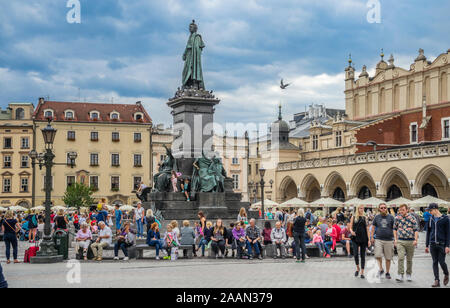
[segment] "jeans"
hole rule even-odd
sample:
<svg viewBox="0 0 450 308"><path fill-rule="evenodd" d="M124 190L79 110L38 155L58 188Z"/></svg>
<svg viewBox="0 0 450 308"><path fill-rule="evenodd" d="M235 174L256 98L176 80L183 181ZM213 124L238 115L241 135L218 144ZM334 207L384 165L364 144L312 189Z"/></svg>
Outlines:
<svg viewBox="0 0 450 308"><path fill-rule="evenodd" d="M116 242L114 246L114 252L116 258L117 256L118 258L119 248L123 251L125 257L128 257L128 247L130 247L130 245L129 245L124 242Z"/></svg>
<svg viewBox="0 0 450 308"><path fill-rule="evenodd" d="M10 260L10 246L12 246L13 250L13 256L14 260L17 260L18 248L18 244L16 235L12 233L5 233L4 235L4 239L6 250L6 259L9 260Z"/></svg>
<svg viewBox="0 0 450 308"><path fill-rule="evenodd" d="M1 264L0 265L0 289L4 288L8 288L8 285L4 277Z"/></svg>
<svg viewBox="0 0 450 308"><path fill-rule="evenodd" d="M258 242L254 243L250 243L247 239L247 248L249 256L252 256L252 248L253 248L255 255L255 256L260 255L259 243Z"/></svg>
<svg viewBox="0 0 450 308"><path fill-rule="evenodd" d="M322 242L318 242L314 244L319 248L321 254L324 254L322 253L326 252L326 254L330 255L330 251L327 245L326 245Z"/></svg>
<svg viewBox="0 0 450 308"><path fill-rule="evenodd" d="M121 219L117 219L117 217L115 222L116 228L116 230L120 230L121 228Z"/></svg>
<svg viewBox="0 0 450 308"><path fill-rule="evenodd" d="M138 219L136 220L137 232L137 236L139 237L143 237L143 223L142 219Z"/></svg>
<svg viewBox="0 0 450 308"><path fill-rule="evenodd" d="M154 246L156 251L156 255L157 257L159 256L159 252L162 247L160 240L150 240L148 243L149 246Z"/></svg>
<svg viewBox="0 0 450 308"><path fill-rule="evenodd" d="M306 251L305 240L305 236L304 234L300 234L296 232L294 232L293 235L295 243L295 253L297 260L300 260L300 248L301 250L301 259L304 261L306 258Z"/></svg>
<svg viewBox="0 0 450 308"><path fill-rule="evenodd" d="M212 241L211 246L212 249L215 255L217 256L219 252L219 248L223 256L225 252L225 240L221 240L219 241Z"/></svg>
<svg viewBox="0 0 450 308"><path fill-rule="evenodd" d="M199 244L199 249L201 246L202 252L202 256L206 255L205 254L205 249L208 244L208 241L204 238L202 238Z"/></svg>
<svg viewBox="0 0 450 308"><path fill-rule="evenodd" d="M432 257L433 263L433 270L435 278L435 280L440 281L439 276L439 265L440 265L443 271L445 276L449 276L449 271L447 265L445 261L446 256L445 249L445 245L439 245L432 243L431 242L430 248L430 252Z"/></svg>
<svg viewBox="0 0 450 308"><path fill-rule="evenodd" d="M245 249L246 245L247 245L245 241L243 242L242 242L238 240L234 239L234 243L236 247L237 253L237 257L240 258L244 255L245 255Z"/></svg>
<svg viewBox="0 0 450 308"><path fill-rule="evenodd" d="M365 243L359 243L353 242L354 247L353 250L355 261L355 263L358 267L359 265L359 254L361 257L361 269L364 270L365 268L365 260L367 244ZM360 248L360 252L359 250Z"/></svg>

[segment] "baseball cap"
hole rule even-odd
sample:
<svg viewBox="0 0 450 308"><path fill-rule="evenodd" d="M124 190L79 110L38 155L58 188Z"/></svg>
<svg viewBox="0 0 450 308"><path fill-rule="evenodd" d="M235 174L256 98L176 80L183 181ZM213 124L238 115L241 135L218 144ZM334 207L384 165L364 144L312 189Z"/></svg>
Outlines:
<svg viewBox="0 0 450 308"><path fill-rule="evenodd" d="M433 203L429 204L429 205L427 209L428 210L439 209L439 207L436 203Z"/></svg>

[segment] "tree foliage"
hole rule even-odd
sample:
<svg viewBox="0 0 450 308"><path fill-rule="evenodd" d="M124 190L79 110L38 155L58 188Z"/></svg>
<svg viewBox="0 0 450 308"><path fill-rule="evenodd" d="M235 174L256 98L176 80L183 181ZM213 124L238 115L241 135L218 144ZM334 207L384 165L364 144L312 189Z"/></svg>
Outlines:
<svg viewBox="0 0 450 308"><path fill-rule="evenodd" d="M92 189L85 185L78 183L74 183L67 188L65 193L63 199L62 199L66 206L79 208L82 207L90 207L94 203L94 199L91 197L93 193Z"/></svg>

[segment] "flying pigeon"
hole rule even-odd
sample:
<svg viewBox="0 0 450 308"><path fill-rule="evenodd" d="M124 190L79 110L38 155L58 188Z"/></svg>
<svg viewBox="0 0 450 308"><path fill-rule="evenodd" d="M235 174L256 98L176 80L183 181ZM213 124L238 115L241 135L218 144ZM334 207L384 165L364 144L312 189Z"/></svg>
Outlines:
<svg viewBox="0 0 450 308"><path fill-rule="evenodd" d="M283 78L282 80L281 78L280 88L284 90L285 89L291 84L284 84Z"/></svg>

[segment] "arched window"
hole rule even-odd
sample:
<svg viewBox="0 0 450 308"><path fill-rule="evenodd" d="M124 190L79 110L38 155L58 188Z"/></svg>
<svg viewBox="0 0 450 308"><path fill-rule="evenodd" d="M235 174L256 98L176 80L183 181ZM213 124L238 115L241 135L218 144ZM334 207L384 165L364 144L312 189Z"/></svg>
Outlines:
<svg viewBox="0 0 450 308"><path fill-rule="evenodd" d="M449 100L448 96L447 81L447 72L443 72L441 75L440 80L440 102L445 102Z"/></svg>
<svg viewBox="0 0 450 308"><path fill-rule="evenodd" d="M354 117L356 118L360 116L359 109L359 97L360 96L356 95L354 97L353 105L353 109Z"/></svg>
<svg viewBox="0 0 450 308"><path fill-rule="evenodd" d="M372 97L372 93L370 90L367 95L366 106L366 116L369 116L373 114Z"/></svg>
<svg viewBox="0 0 450 308"><path fill-rule="evenodd" d="M112 113L111 115L111 119L116 120L120 119L119 118L119 114L117 113Z"/></svg>
<svg viewBox="0 0 450 308"><path fill-rule="evenodd" d="M47 118L53 118L53 111L51 110L47 110L45 111L44 112L44 117Z"/></svg>
<svg viewBox="0 0 450 308"><path fill-rule="evenodd" d="M143 119L143 114L141 113L137 113L133 116L136 118L134 119L138 121Z"/></svg>
<svg viewBox="0 0 450 308"><path fill-rule="evenodd" d="M24 119L25 115L25 112L23 108L17 108L16 110L16 114L15 118L16 120L20 120Z"/></svg>
<svg viewBox="0 0 450 308"><path fill-rule="evenodd" d="M402 193L399 187L395 185L391 185L393 186L389 187L387 194L387 200L385 201L390 201L398 198L403 197Z"/></svg>
<svg viewBox="0 0 450 308"><path fill-rule="evenodd" d="M333 199L336 200L343 202L345 202L345 194L343 190L339 187L337 187L334 192L333 195Z"/></svg>
<svg viewBox="0 0 450 308"><path fill-rule="evenodd" d="M97 112L91 112L90 114L90 118L93 120L95 120L99 119L99 113Z"/></svg>
<svg viewBox="0 0 450 308"><path fill-rule="evenodd" d="M430 86L430 77L427 76L425 79L425 81L423 83L423 96L427 97L426 98L427 105L431 104L432 102L431 103Z"/></svg>
<svg viewBox="0 0 450 308"><path fill-rule="evenodd" d="M398 84L397 83L394 87L394 98L393 107L393 111L398 111L400 108L400 88Z"/></svg>
<svg viewBox="0 0 450 308"><path fill-rule="evenodd" d="M65 118L68 119L73 119L74 117L74 115L72 111L66 111L65 114Z"/></svg>
<svg viewBox="0 0 450 308"><path fill-rule="evenodd" d="M430 196L438 198L438 195L436 190L433 185L432 185L428 183L422 187L422 197Z"/></svg>
<svg viewBox="0 0 450 308"><path fill-rule="evenodd" d="M367 186L363 186L360 190L358 194L358 198L363 200L366 199L371 198L372 196L372 194L370 190Z"/></svg>

